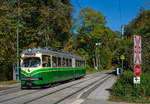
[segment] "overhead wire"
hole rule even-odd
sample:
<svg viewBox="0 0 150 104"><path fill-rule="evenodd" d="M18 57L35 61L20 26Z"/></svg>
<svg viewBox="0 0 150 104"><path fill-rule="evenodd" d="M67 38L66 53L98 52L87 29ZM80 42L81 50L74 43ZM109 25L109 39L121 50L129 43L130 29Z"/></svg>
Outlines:
<svg viewBox="0 0 150 104"><path fill-rule="evenodd" d="M121 36L123 40L124 32L124 27L122 23L122 13L121 4L120 0L118 0L119 2L119 10L120 18L121 30Z"/></svg>

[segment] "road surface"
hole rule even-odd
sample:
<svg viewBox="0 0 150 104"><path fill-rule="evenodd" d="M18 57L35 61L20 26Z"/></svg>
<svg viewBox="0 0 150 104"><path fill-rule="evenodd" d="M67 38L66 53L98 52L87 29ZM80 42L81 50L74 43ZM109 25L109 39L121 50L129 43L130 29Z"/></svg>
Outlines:
<svg viewBox="0 0 150 104"><path fill-rule="evenodd" d="M112 72L113 71L107 71L103 72L100 72L93 74L88 75L83 78L75 80L68 81L66 82L53 84L52 86L44 89L38 88L25 89L21 90L19 84L12 86L0 87L0 104L125 104L127 103L123 103L109 102L107 101L109 97L111 89L111 86L115 83L116 77Z"/></svg>

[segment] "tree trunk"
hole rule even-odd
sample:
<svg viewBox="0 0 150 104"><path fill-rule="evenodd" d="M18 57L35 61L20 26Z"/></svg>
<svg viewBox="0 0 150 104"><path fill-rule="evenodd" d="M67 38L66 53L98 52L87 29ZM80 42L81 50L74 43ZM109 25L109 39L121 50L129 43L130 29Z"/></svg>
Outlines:
<svg viewBox="0 0 150 104"><path fill-rule="evenodd" d="M16 80L16 74L15 67L15 63L13 63L12 67L13 65L13 80Z"/></svg>
<svg viewBox="0 0 150 104"><path fill-rule="evenodd" d="M95 69L95 59L93 57L93 66Z"/></svg>

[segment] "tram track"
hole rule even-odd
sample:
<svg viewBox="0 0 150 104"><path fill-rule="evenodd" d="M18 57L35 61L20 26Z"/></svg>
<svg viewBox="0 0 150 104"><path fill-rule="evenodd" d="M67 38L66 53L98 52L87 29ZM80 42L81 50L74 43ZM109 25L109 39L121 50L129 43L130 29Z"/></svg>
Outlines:
<svg viewBox="0 0 150 104"><path fill-rule="evenodd" d="M37 91L33 91L22 95L13 97L8 99L2 100L1 99L0 103L3 103L7 101L21 97L31 94L38 92L40 91L35 90Z"/></svg>
<svg viewBox="0 0 150 104"><path fill-rule="evenodd" d="M91 79L87 79L87 80L82 81L71 85L60 89L49 93L43 95L34 99L28 101L22 104L27 104L31 102L35 101L42 98L55 93L63 90L74 86L89 80ZM97 78L96 76L94 79Z"/></svg>
<svg viewBox="0 0 150 104"><path fill-rule="evenodd" d="M4 87L0 87L0 93L8 90L15 89L20 87L19 84L18 85L11 87L6 87L8 86Z"/></svg>
<svg viewBox="0 0 150 104"><path fill-rule="evenodd" d="M18 86L10 87L0 87L0 96L4 96L5 95L10 94L14 93L18 91L22 91L20 88L19 84ZM54 87L59 85L61 84L56 84L55 86L55 84L52 86L50 87ZM10 93L10 92L11 92L12 93Z"/></svg>
<svg viewBox="0 0 150 104"><path fill-rule="evenodd" d="M18 91L22 91L20 89L20 87L15 87L17 88L13 88L6 90L0 91L0 96L6 95L9 94L14 93Z"/></svg>
<svg viewBox="0 0 150 104"><path fill-rule="evenodd" d="M12 100L17 98L19 98L27 95L30 95L31 94L37 93L43 91L43 90L47 90L47 89L43 89L43 90L37 90L37 91L33 91L28 93L30 93L22 94L22 95L18 95L19 96L12 97L8 99L5 99L5 100L1 100L0 103L3 103L10 100ZM60 89L47 94L53 94L54 93L68 88L73 86L84 82L90 80L91 79L84 80L77 83L71 85ZM35 99L32 100L36 100L36 99L39 99L39 97ZM50 88L55 87L55 86L50 87ZM24 91L24 90L19 90L19 91ZM8 94L11 94L11 93L8 93ZM47 95L42 96L43 97ZM48 88L49 89L49 88ZM5 94L6 95L6 94ZM1 95L2 96L2 95ZM41 97L41 96L40 96Z"/></svg>
<svg viewBox="0 0 150 104"><path fill-rule="evenodd" d="M29 101L25 102L23 104L27 104L43 98L45 97L54 94L54 93L58 93L60 91L64 90L65 89L72 87L75 85L85 82L85 81L82 81L83 82L77 83L59 90L57 90L53 92L50 92L51 93L45 94L46 95L41 96L31 100L29 100ZM102 78L98 78L99 79L87 85L88 85L80 89L81 89L71 94L70 94L69 95L61 99L61 100L58 100L58 101L52 104L57 104L66 99L69 97L85 89L89 86L97 82L97 81L101 80L107 77L107 76L109 76L109 75L105 75L105 76L103 76ZM94 79L98 77L95 77ZM86 81L87 81L87 80Z"/></svg>
<svg viewBox="0 0 150 104"><path fill-rule="evenodd" d="M78 90L78 91L72 93L66 96L63 98L52 104L59 104L61 102L67 99L70 97L82 91L83 90L94 84L94 83L97 83L99 80L103 80L102 82L98 83L99 86L100 84L104 83L107 79L109 79L112 75L106 75L106 76L104 76L104 77L97 80ZM97 86L97 84L95 86ZM107 77L107 76L109 76ZM106 78L106 79L105 78ZM103 79L104 79L104 80Z"/></svg>
<svg viewBox="0 0 150 104"><path fill-rule="evenodd" d="M70 85L66 87L61 88L57 90L47 93L43 95L30 100L23 103L24 104L28 104L29 103L37 100L47 96L58 92L66 89L74 86L87 81L91 80L91 78L87 79L86 79L76 83ZM14 99L23 97L29 95L34 94L40 92L44 90L48 90L47 89L43 89L43 90L38 91L40 90L38 90L26 93L26 94L19 95L14 97L8 98L10 99L1 100L0 103L2 103L13 100ZM98 76L94 77L93 75L94 78L92 79L98 78L96 77L100 77ZM54 103L54 104L58 104L56 103L58 102ZM105 77L108 75L103 76ZM95 83L94 81L92 84ZM52 87L48 88L49 89ZM22 91L24 90L19 90ZM62 99L61 101L63 101ZM82 90L82 89L81 88L81 90ZM79 90L79 92L80 92L80 91ZM74 94L73 93L73 95L74 95ZM69 94L69 96L70 96L70 95ZM65 98L66 98L66 97L65 96ZM60 101L59 100L59 102L60 102Z"/></svg>

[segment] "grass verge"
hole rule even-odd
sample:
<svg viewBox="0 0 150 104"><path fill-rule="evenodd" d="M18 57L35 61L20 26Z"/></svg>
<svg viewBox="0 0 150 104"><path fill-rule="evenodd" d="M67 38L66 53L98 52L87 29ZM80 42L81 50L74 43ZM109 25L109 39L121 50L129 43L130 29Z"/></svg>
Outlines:
<svg viewBox="0 0 150 104"><path fill-rule="evenodd" d="M98 72L101 72L103 70L97 70L93 68L87 68L86 70L86 74L90 74Z"/></svg>
<svg viewBox="0 0 150 104"><path fill-rule="evenodd" d="M13 80L9 80L11 81L0 81L0 85L10 85L15 84L20 82Z"/></svg>

